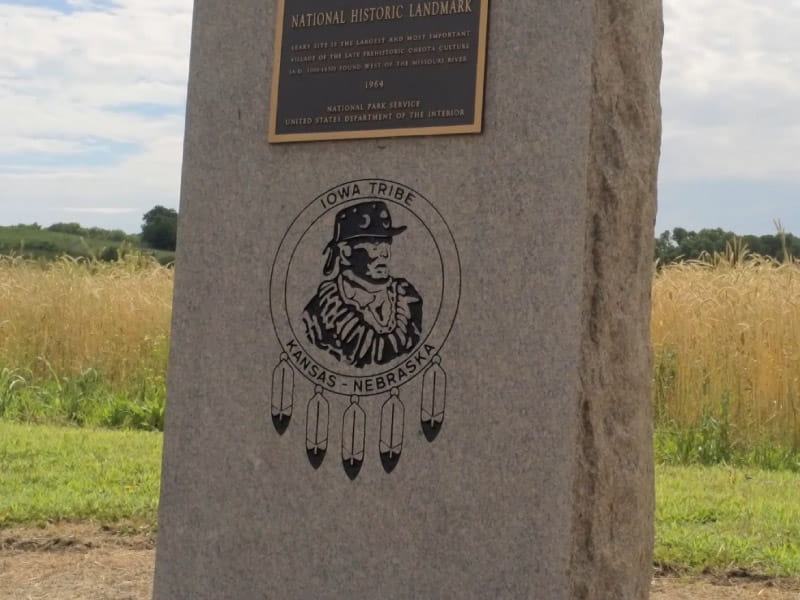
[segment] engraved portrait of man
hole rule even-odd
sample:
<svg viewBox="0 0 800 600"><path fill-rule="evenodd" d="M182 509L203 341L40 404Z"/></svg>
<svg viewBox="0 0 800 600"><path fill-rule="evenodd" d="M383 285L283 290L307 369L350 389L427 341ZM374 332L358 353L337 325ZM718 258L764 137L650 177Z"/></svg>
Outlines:
<svg viewBox="0 0 800 600"><path fill-rule="evenodd" d="M357 368L388 363L410 352L422 336L423 300L411 283L391 274L392 240L406 230L405 226L393 227L391 215L385 202L374 200L360 203L343 209L336 214L332 238L325 248L326 259L323 271L324 279L303 312L303 322L308 340L343 363Z"/></svg>

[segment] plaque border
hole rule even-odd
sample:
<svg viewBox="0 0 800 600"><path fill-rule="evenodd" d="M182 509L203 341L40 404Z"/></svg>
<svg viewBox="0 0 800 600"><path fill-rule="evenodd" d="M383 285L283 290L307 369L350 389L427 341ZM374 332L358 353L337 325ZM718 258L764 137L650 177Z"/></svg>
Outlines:
<svg viewBox="0 0 800 600"><path fill-rule="evenodd" d="M474 119L473 123L464 125L437 126L360 130L315 133L277 134L277 111L283 31L283 24L285 13L285 0L277 0L275 43L273 51L273 62L269 116L269 129L267 139L270 144L296 142L364 139L394 137L423 136L482 133L488 27L489 0L478 0L481 12L479 24L479 31Z"/></svg>

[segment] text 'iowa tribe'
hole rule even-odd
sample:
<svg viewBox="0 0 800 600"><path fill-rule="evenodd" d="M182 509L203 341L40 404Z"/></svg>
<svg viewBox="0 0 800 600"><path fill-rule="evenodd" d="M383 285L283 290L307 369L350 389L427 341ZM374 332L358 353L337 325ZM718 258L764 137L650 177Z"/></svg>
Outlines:
<svg viewBox="0 0 800 600"><path fill-rule="evenodd" d="M356 8L349 10L338 10L300 13L291 15L291 28L302 28L341 25L351 23L366 23L378 21L388 21L401 19L452 15L469 13L473 12L472 5L472 0L438 0L440 1L416 2L365 8Z"/></svg>
<svg viewBox="0 0 800 600"><path fill-rule="evenodd" d="M378 375L358 378L354 379L351 388L341 390L343 394L370 395L380 393L394 387L399 386L418 373L430 360L436 353L437 347L427 344L423 344L418 351L414 352L405 362L387 372ZM296 340L290 338L285 345L287 352L296 368L303 372L310 379L316 381L330 388L335 389L339 387L336 373L331 372L319 365L307 355Z"/></svg>

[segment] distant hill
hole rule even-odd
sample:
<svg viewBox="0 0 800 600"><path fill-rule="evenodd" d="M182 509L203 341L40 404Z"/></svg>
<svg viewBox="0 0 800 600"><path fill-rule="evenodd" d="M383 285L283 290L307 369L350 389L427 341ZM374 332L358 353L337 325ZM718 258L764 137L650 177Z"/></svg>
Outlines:
<svg viewBox="0 0 800 600"><path fill-rule="evenodd" d="M174 253L146 248L142 246L140 236L128 234L120 230L107 230L99 228L84 228L76 223L58 223L45 228L35 224L29 225L0 226L0 255L11 255L29 258L51 260L64 255L110 261L116 260L120 252L133 250L156 257L158 261L164 264L174 261Z"/></svg>

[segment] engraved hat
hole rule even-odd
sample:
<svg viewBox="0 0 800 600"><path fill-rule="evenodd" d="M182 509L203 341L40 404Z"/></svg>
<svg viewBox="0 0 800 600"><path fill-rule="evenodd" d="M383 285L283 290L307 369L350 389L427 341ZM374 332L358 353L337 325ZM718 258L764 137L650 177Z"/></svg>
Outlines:
<svg viewBox="0 0 800 600"><path fill-rule="evenodd" d="M351 206L341 210L337 213L334 226L334 233L331 244L364 237L390 238L406 230L406 226L393 227L391 217L385 202L379 201L368 201Z"/></svg>
<svg viewBox="0 0 800 600"><path fill-rule="evenodd" d="M327 276L333 272L336 261L339 255L337 245L340 242L366 237L381 238L390 238L401 233L406 230L406 226L393 227L390 213L385 203L377 200L360 203L340 210L336 215L333 238L326 247L325 252L327 256L323 272Z"/></svg>

